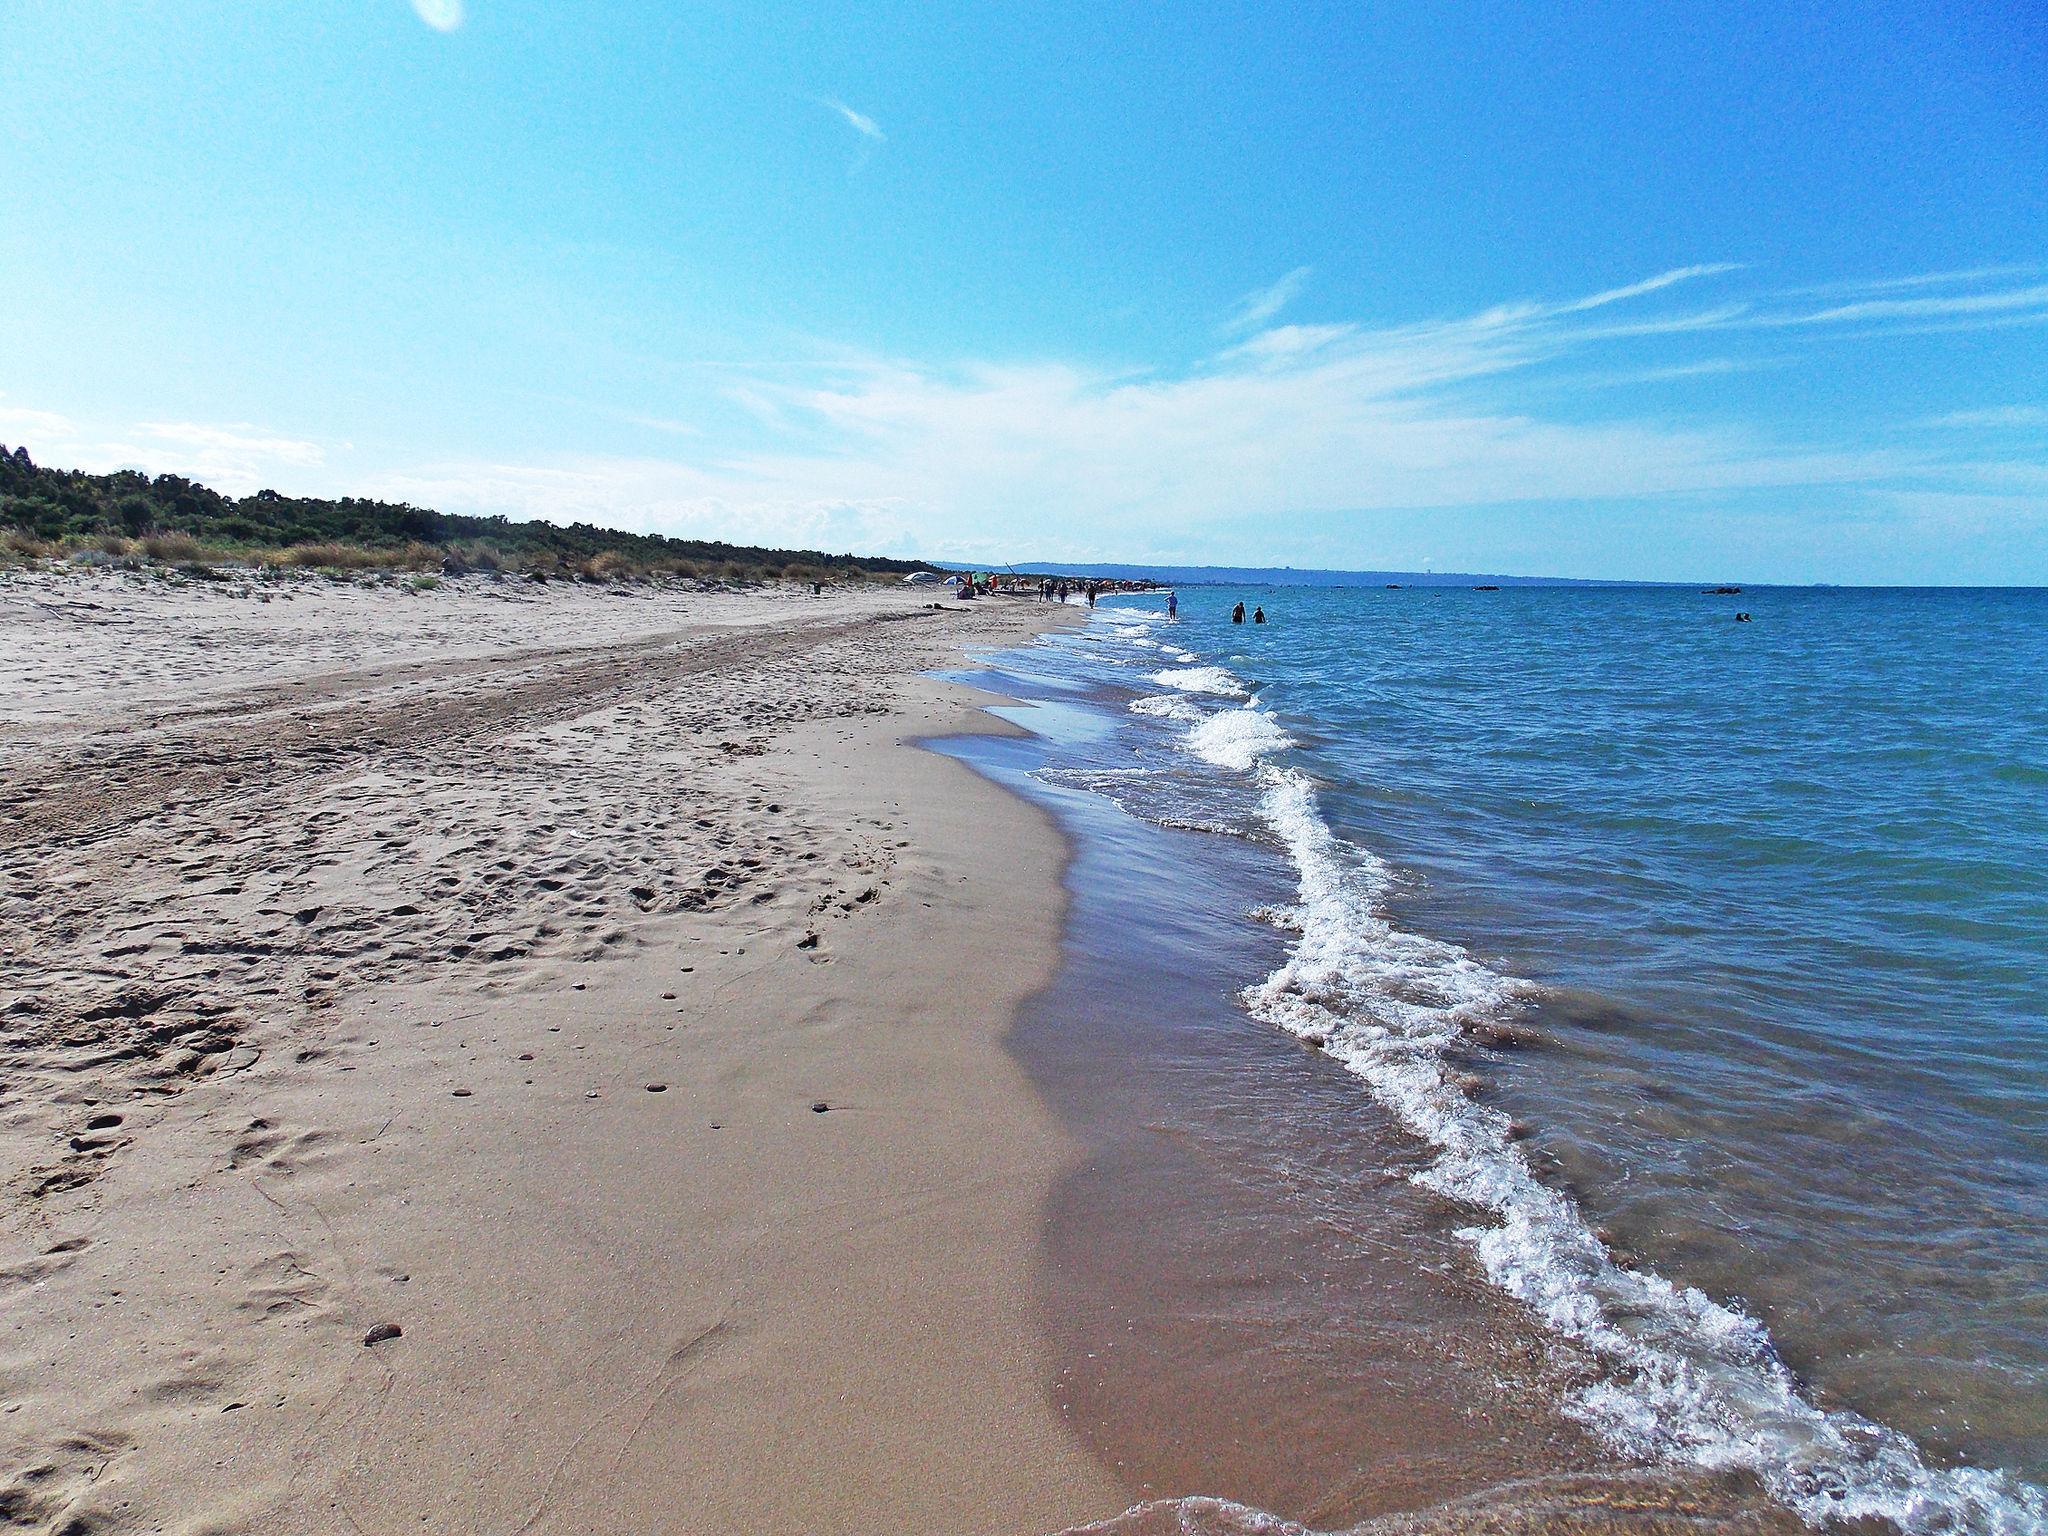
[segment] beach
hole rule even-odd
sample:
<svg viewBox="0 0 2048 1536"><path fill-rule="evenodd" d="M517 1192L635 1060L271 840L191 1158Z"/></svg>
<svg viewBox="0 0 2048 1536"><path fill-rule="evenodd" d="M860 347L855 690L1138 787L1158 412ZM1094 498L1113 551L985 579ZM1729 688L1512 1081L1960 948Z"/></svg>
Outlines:
<svg viewBox="0 0 2048 1536"><path fill-rule="evenodd" d="M433 588L63 574L0 586L4 1057L4 1507L12 1524L53 1531L1049 1531L1123 1507L1124 1491L1057 1415L1035 1280L1041 1207L1075 1148L1000 1044L1017 1004L1049 975L1058 951L1060 840L1042 814L913 739L997 728L971 691L922 676L969 645L1014 642L1063 616L1022 605L948 605L905 591L705 593L461 580Z"/></svg>
<svg viewBox="0 0 2048 1536"><path fill-rule="evenodd" d="M1471 913L1429 904L1323 809L1402 778L1341 769L1342 752L1404 738L1331 726L1346 703L1314 649L1363 621L1247 641L1140 594L1090 610L1020 599L933 602L928 589L298 577L103 570L16 572L0 585L0 1126L9 1159L0 1252L0 1511L40 1532L907 1532L1214 1536L1574 1531L1657 1533L2032 1529L2036 1490L1994 1470L1935 1441L1890 1426L1904 1395L1865 1397L1790 1313L1760 1321L1713 1299L1756 1282L1701 1266L1699 1224L1645 1232L1568 1138L1620 1071L1621 1005L1519 979L1422 928L1471 931ZM1795 1281L1824 1308L1853 1306L1820 1264Z"/></svg>

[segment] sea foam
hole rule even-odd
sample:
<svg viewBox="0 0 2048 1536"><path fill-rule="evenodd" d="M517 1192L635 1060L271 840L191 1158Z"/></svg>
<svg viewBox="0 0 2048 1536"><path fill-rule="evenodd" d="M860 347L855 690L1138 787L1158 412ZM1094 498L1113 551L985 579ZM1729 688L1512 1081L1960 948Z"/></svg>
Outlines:
<svg viewBox="0 0 2048 1536"><path fill-rule="evenodd" d="M1417 1183L1492 1214L1493 1223L1461 1229L1489 1280L1527 1305L1549 1327L1588 1350L1606 1370L1565 1405L1572 1414L1629 1454L1711 1469L1745 1468L1811 1525L1881 1516L1916 1536L1953 1532L2008 1536L2048 1531L2048 1503L2041 1491L2003 1472L1929 1467L1909 1437L1850 1412L1822 1410L1806 1399L1758 1320L1656 1275L1615 1262L1568 1196L1539 1182L1511 1138L1506 1116L1472 1100L1454 1080L1447 1059L1470 1025L1513 1005L1528 987L1490 970L1457 946L1399 930L1380 906L1392 876L1382 860L1336 837L1319 813L1312 784L1298 771L1255 758L1262 817L1287 849L1297 872L1297 904L1274 923L1296 936L1283 965L1240 995L1249 1013L1320 1046L1362 1080L1376 1099L1439 1154Z"/></svg>
<svg viewBox="0 0 2048 1536"><path fill-rule="evenodd" d="M1242 772L1250 770L1263 759L1295 745L1271 714L1255 707L1222 710L1197 723L1186 737L1186 748L1205 761Z"/></svg>
<svg viewBox="0 0 2048 1536"><path fill-rule="evenodd" d="M1615 1261L1570 1198L1538 1180L1513 1140L1506 1116L1471 1099L1453 1074L1450 1057L1474 1025L1515 1007L1533 988L1486 967L1457 945L1403 931L1383 911L1394 876L1382 859L1338 837L1322 817L1310 778L1274 758L1296 744L1273 714L1254 703L1207 712L1185 695L1248 701L1253 692L1231 672L1182 653L1190 665L1152 674L1177 694L1133 701L1131 711L1186 723L1181 745L1193 756L1251 781L1261 820L1286 849L1297 876L1294 906L1260 915L1293 938L1284 963L1240 995L1248 1013L1318 1045L1355 1074L1378 1101L1438 1154L1417 1183L1490 1214L1492 1221L1460 1230L1490 1282L1525 1303L1548 1327L1588 1351L1605 1369L1565 1405L1575 1417L1630 1455L1710 1469L1745 1468L1811 1525L1883 1517L1914 1536L2039 1536L2048 1530L2048 1496L2003 1471L1930 1467L1909 1437L1848 1411L1825 1411L1807 1399L1758 1320L1701 1292ZM1273 1518L1242 1510L1259 1530Z"/></svg>
<svg viewBox="0 0 2048 1536"><path fill-rule="evenodd" d="M1240 679L1226 669L1215 666L1192 666L1168 669L1152 674L1151 680L1160 685L1191 693L1198 693L1241 699L1249 696L1249 691Z"/></svg>

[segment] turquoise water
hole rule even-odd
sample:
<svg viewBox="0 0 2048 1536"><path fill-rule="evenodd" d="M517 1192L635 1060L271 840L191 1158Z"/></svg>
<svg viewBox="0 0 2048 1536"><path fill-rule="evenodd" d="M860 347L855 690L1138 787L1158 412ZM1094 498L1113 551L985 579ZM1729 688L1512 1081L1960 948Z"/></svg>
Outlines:
<svg viewBox="0 0 2048 1536"><path fill-rule="evenodd" d="M2041 1530L2048 1458L2048 594L2037 592L1596 589L1186 589L1177 624L1149 597L1107 604L1082 638L1054 642L1077 685L1122 719L1116 741L1057 771L1148 818L1256 840L1293 869L1298 902L1260 914L1290 937L1287 963L1243 982L1246 1014L1322 1046L1439 1156L1422 1181L1481 1212L1466 1234L1481 1270L1604 1366L1573 1410L1616 1444L1649 1458L1749 1468L1811 1520L1880 1513L1916 1530ZM1227 622L1237 597L1272 616L1260 627Z"/></svg>

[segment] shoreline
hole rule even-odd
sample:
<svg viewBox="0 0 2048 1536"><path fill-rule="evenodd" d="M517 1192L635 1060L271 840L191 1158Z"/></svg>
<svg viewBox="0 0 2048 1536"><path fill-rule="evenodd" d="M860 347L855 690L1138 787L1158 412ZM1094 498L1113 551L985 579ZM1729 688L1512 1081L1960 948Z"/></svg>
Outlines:
<svg viewBox="0 0 2048 1536"><path fill-rule="evenodd" d="M1086 1444L1132 1479L1133 1508L1075 1531L1220 1536L1277 1529L1366 1533L1543 1530L1794 1533L1804 1528L1745 1477L1641 1466L1611 1451L1560 1410L1582 1364L1474 1271L1457 1232L1472 1212L1416 1190L1407 1177L1427 1160L1338 1063L1245 1015L1237 992L1280 960L1284 941L1247 911L1291 900L1288 878L1255 843L1132 817L1066 767L1109 738L1069 672L1041 675L1029 649L997 655L969 679L1022 704L1001 709L1039 739L985 738L956 743L954 753L1054 815L1073 844L1065 960L1056 982L1026 1005L1010 1047L1084 1147L1046 1218L1047 1325L1061 1345L1061 1397Z"/></svg>
<svg viewBox="0 0 2048 1536"><path fill-rule="evenodd" d="M915 740L1002 729L969 691L921 675L949 658L1062 621L1053 611L978 604L927 630L907 593L741 599L662 611L575 592L499 626L466 591L394 600L330 593L290 618L207 591L163 601L105 581L61 588L61 614L0 586L0 671L46 685L13 691L0 734L9 803L7 913L27 939L0 953L8 1159L5 1498L21 1523L53 1530L611 1529L1056 1531L1129 1502L1055 1411L1036 1295L1040 1210L1075 1149L1001 1045L1017 1004L1054 973L1064 844L1043 813ZM100 691L148 624L148 680ZM484 644L449 643L473 616Z"/></svg>

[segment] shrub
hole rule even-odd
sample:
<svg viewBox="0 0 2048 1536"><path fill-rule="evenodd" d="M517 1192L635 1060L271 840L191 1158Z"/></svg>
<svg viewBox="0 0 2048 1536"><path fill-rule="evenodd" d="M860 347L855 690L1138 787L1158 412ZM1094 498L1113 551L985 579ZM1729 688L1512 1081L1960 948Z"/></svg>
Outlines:
<svg viewBox="0 0 2048 1536"><path fill-rule="evenodd" d="M359 570L371 568L385 563L374 553L359 546L333 542L296 544L288 550L285 557L291 564L335 570Z"/></svg>
<svg viewBox="0 0 2048 1536"><path fill-rule="evenodd" d="M632 561L618 550L606 550L583 560L577 569L584 579L592 581L622 580L632 568Z"/></svg>
<svg viewBox="0 0 2048 1536"><path fill-rule="evenodd" d="M152 534L142 539L142 552L148 560L167 564L183 564L195 561L200 553L200 542L189 534L173 532Z"/></svg>
<svg viewBox="0 0 2048 1536"><path fill-rule="evenodd" d="M9 555L30 560L49 557L54 551L54 545L25 529L8 530L0 545Z"/></svg>

